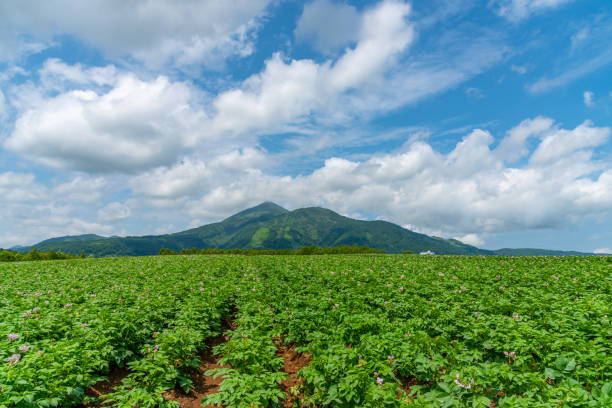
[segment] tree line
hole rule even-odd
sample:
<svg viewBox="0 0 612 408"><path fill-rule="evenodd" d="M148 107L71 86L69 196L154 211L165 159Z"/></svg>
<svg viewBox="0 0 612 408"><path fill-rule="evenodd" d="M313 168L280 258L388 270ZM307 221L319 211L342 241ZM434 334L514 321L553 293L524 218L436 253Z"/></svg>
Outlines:
<svg viewBox="0 0 612 408"><path fill-rule="evenodd" d="M196 249L198 248L182 249L179 253L168 248L161 248L158 255L250 255L316 255L339 254L383 254L386 252L382 249L374 249L366 246L352 245L346 245L334 247L318 247L312 245L306 246L299 249L222 249L214 248Z"/></svg>
<svg viewBox="0 0 612 408"><path fill-rule="evenodd" d="M365 246L353 245L346 245L334 247L318 247L311 245L296 249L227 249L209 248L199 249L195 248L183 249L179 252L166 248L161 248L158 254L162 256L167 255L317 255L340 254L383 254L386 252L382 249L376 249ZM39 251L35 248L26 253L22 253L18 251L0 248L0 262L12 262L29 261L79 259L88 257L83 250L80 255L75 255L53 250L45 251Z"/></svg>
<svg viewBox="0 0 612 408"><path fill-rule="evenodd" d="M79 255L66 254L58 251L51 250L47 252L39 252L35 247L31 250L24 254L20 252L6 249L0 249L0 262L13 262L26 261L49 260L77 259L86 257L85 253L83 252Z"/></svg>

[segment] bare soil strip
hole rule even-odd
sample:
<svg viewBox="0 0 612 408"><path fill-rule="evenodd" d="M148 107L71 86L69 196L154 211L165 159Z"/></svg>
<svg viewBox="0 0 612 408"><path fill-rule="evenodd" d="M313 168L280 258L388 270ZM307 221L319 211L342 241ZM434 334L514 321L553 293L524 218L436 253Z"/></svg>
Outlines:
<svg viewBox="0 0 612 408"><path fill-rule="evenodd" d="M112 366L106 380L100 381L85 390L86 395L93 398L98 398L99 400L91 405L84 404L84 406L93 407L100 407L111 406L111 403L99 399L99 398L104 395L114 392L114 388L122 384L123 379L129 375L130 371L125 367Z"/></svg>
<svg viewBox="0 0 612 408"><path fill-rule="evenodd" d="M217 393L223 379L222 375L216 378L204 374L206 371L217 368L225 368L229 367L217 364L222 357L214 355L213 348L230 340L225 337L223 333L236 327L237 323L233 320L236 313L235 307L231 312L230 316L223 321L221 327L221 334L206 340L207 348L200 351L200 364L198 368L185 370L189 373L192 383L192 388L189 393L185 393L183 389L177 386L162 395L168 400L176 401L180 404L181 408L202 408L201 401L203 398L211 394ZM205 408L212 408L209 404Z"/></svg>
<svg viewBox="0 0 612 408"><path fill-rule="evenodd" d="M212 348L227 341L223 335L219 335L208 339L206 343L208 347L200 352L201 364L195 369L186 370L190 375L193 385L189 393L185 393L179 386L163 394L164 398L178 402L182 408L202 408L201 399L218 391L220 385L223 380L221 376L216 378L204 375L205 371L215 368L228 367L217 364L221 357L214 356ZM209 404L206 408L213 408Z"/></svg>
<svg viewBox="0 0 612 408"><path fill-rule="evenodd" d="M284 363L282 371L288 374L289 378L281 382L280 387L286 396L283 406L287 408L292 408L294 403L299 397L300 401L303 397L300 393L299 385L303 383L304 380L298 376L298 371L302 368L306 367L310 362L312 355L299 353L295 351L296 346L294 345L279 346L276 355L282 358Z"/></svg>

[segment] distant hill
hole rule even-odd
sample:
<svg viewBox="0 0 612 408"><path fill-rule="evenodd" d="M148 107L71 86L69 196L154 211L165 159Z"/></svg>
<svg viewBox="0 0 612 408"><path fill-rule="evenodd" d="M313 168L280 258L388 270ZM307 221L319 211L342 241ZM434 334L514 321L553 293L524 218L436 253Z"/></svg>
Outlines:
<svg viewBox="0 0 612 408"><path fill-rule="evenodd" d="M493 251L498 255L515 256L530 256L534 255L541 256L576 256L595 255L592 253L588 253L573 251L564 251L543 249L527 248L504 248Z"/></svg>
<svg viewBox="0 0 612 408"><path fill-rule="evenodd" d="M178 252L187 248L256 249L298 249L305 246L332 247L343 245L363 245L377 249L383 249L389 253L399 253L407 250L416 253L429 251L440 254L485 255L568 255L580 254L534 249L504 249L497 251L489 251L465 244L457 240L433 237L411 231L386 221L363 221L342 216L328 209L317 207L303 208L289 211L271 202L266 202L231 216L222 221L176 233L156 236L124 237L103 237L93 234L52 238L20 250L25 252L34 247L41 251L53 250L68 253L78 254L82 251L89 255L100 256L122 256L155 255L162 248L167 248Z"/></svg>

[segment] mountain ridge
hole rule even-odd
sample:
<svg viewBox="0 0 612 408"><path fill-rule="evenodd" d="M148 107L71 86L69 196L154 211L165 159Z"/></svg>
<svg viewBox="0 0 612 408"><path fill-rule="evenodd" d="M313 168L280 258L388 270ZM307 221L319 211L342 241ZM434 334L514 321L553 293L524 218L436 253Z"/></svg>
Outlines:
<svg viewBox="0 0 612 408"><path fill-rule="evenodd" d="M47 239L29 247L20 247L20 251L25 252L35 247L40 251L51 250L77 254L83 251L88 255L101 256L123 256L156 255L162 247L177 251L194 248L249 249L298 249L305 246L332 247L344 245L362 245L392 253L407 251L418 253L430 251L439 254L478 255L594 255L585 253L524 248L516 249L487 250L468 245L457 240L434 237L412 231L390 222L381 220L367 221L350 218L323 207L306 207L290 211L272 202L265 202L230 216L221 221L170 234L120 237L104 237L93 234L60 237Z"/></svg>

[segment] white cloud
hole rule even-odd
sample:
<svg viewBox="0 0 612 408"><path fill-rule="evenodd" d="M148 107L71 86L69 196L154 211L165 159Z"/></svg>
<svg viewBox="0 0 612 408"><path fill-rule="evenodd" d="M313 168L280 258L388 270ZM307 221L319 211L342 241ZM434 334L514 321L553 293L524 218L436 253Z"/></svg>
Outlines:
<svg viewBox="0 0 612 408"><path fill-rule="evenodd" d="M598 254L612 254L612 248L599 248L594 250L593 253Z"/></svg>
<svg viewBox="0 0 612 408"><path fill-rule="evenodd" d="M590 91L585 91L583 95L584 102L586 106L591 107L594 105L594 93Z"/></svg>
<svg viewBox="0 0 612 408"><path fill-rule="evenodd" d="M321 52L326 53L334 51L357 41L361 22L361 18L355 7L342 3L338 3L327 0L316 0L305 5L302 13L297 23L294 33L297 40L301 42L310 42L314 48Z"/></svg>
<svg viewBox="0 0 612 408"><path fill-rule="evenodd" d="M249 148L238 151L232 151L218 156L206 162L190 159L186 159L170 167L161 167L133 178L131 182L131 187L136 194L154 199L169 200L174 200L198 195L202 192L221 183L231 183L234 178L238 178L265 165L266 158L262 152Z"/></svg>
<svg viewBox="0 0 612 408"><path fill-rule="evenodd" d="M476 235L567 225L590 216L609 215L612 208L612 171L609 164L592 159L593 149L607 142L612 129L595 127L588 121L571 130L558 128L550 119L540 117L524 121L508 133L505 140L495 149L490 149L494 138L485 130L476 130L464 137L450 153L442 154L423 141L413 142L402 152L374 156L362 161L334 158L327 159L323 166L306 175L280 177L267 174L254 166L247 166L233 177L225 179L222 171L200 164L208 170L200 187L200 197L192 190L181 187L183 182L175 168L165 169L176 176L164 178L162 169L156 178L162 180L168 200L174 191L185 200L174 203L194 218L200 220L215 220L239 210L266 200L272 200L293 208L311 205L321 205L345 214L370 213L403 225L419 226L420 231L440 231L439 235L461 237L476 243ZM508 167L505 163L525 156L529 159L519 167ZM535 148L529 148L528 138L536 138ZM173 189L173 182L180 187ZM187 197L183 191L191 191Z"/></svg>
<svg viewBox="0 0 612 408"><path fill-rule="evenodd" d="M34 94L22 109L16 121L14 131L4 144L4 148L17 152L26 157L50 166L94 172L131 172L174 162L179 155L187 149L193 148L200 139L206 114L198 107L200 95L186 83L173 82L162 76L150 81L144 81L128 74L122 74L117 78L115 86L107 91L77 90L67 91L56 96L49 97ZM61 69L62 74L71 75L73 80L80 81L82 70L74 69L68 74L66 69ZM105 73L101 75L103 82L110 80Z"/></svg>
<svg viewBox="0 0 612 408"><path fill-rule="evenodd" d="M34 174L30 173L21 173L9 171L9 172L0 173L0 196L4 202L24 202L42 200L47 197L47 190L36 182Z"/></svg>
<svg viewBox="0 0 612 408"><path fill-rule="evenodd" d="M527 67L513 64L511 66L511 70L521 75L524 75L527 71Z"/></svg>
<svg viewBox="0 0 612 408"><path fill-rule="evenodd" d="M460 237L456 237L454 238L468 245L470 245L478 247L484 245L485 241L480 237L476 234L472 233Z"/></svg>
<svg viewBox="0 0 612 408"><path fill-rule="evenodd" d="M104 67L98 67L84 68L81 64L69 65L56 58L50 58L45 61L42 68L39 71L39 77L41 82L49 89L61 88L67 83L74 85L114 85L118 77L117 69L112 65Z"/></svg>
<svg viewBox="0 0 612 408"><path fill-rule="evenodd" d="M561 159L570 157L572 153L599 146L605 144L610 133L610 128L600 128L594 127L591 121L587 121L572 130L559 129L546 135L533 153L530 158L530 163L535 164L557 164Z"/></svg>
<svg viewBox="0 0 612 408"><path fill-rule="evenodd" d="M0 2L0 25L4 31L0 37L0 55L8 58L24 52L23 38L30 38L29 47L38 50L51 43L56 35L73 35L85 42L104 51L109 57L131 56L155 67L164 64L181 65L196 63L218 65L227 57L235 55L240 56L248 54L252 51L251 41L258 16L262 15L270 1L260 0L196 1L172 2L155 1L139 2L116 0L94 0L83 3L66 0L53 0L42 2L31 0L16 2Z"/></svg>
<svg viewBox="0 0 612 408"><path fill-rule="evenodd" d="M124 220L131 216L131 209L127 204L123 204L118 202L112 202L100 209L97 213L98 220L102 222L115 222L119 221Z"/></svg>
<svg viewBox="0 0 612 408"><path fill-rule="evenodd" d="M0 205L3 209L0 213L0 224L4 226L0 231L0 241L3 246L30 244L55 236L89 233L104 233L112 231L109 227L87 220L89 207L82 204L94 204L101 199L101 191L106 185L106 181L100 178L90 178L78 176L71 180L47 187L41 184L32 173L6 172L0 174Z"/></svg>
<svg viewBox="0 0 612 408"><path fill-rule="evenodd" d="M509 131L506 136L501 141L496 151L498 157L509 163L511 163L527 155L529 150L525 143L529 137L539 136L552 129L554 122L552 119L540 116L533 119L529 119L525 120Z"/></svg>
<svg viewBox="0 0 612 408"><path fill-rule="evenodd" d="M358 43L354 48L348 50L335 62L331 60L318 64L311 60L294 60L286 61L277 53L267 61L264 71L247 79L240 89L233 89L219 95L214 102L217 114L213 121L213 129L224 132L235 133L264 128L269 132L288 123L299 123L305 120L311 121L310 114L316 112L320 121L325 121L328 116L342 115L352 108L340 103L339 99L345 92L361 90L372 92L375 84L380 85L384 73L394 66L393 58L403 52L413 39L413 28L406 20L410 7L405 3L393 1L386 1L365 12ZM343 106L336 111L336 107Z"/></svg>
<svg viewBox="0 0 612 408"><path fill-rule="evenodd" d="M285 132L288 126L298 127L302 131L315 121L319 126L346 124L355 119L362 120L376 113L393 109L453 87L498 61L505 54L505 48L485 34L477 39L453 35L440 39L440 46L452 52L426 54L409 57L408 49L414 40L414 26L408 19L410 8L408 4L396 1L385 1L363 12L361 28L356 46L348 49L336 60L330 59L321 63L310 60L286 60L278 53L268 60L263 71L246 79L240 88L228 90L217 97L213 103L217 114L212 121L212 130L232 134L263 130L269 133Z"/></svg>
<svg viewBox="0 0 612 408"><path fill-rule="evenodd" d="M549 9L560 7L560 6L575 1L573 0L495 0L491 3L496 6L496 11L499 15L516 22L527 18L533 14Z"/></svg>
<svg viewBox="0 0 612 408"><path fill-rule="evenodd" d="M104 178L98 177L94 178L81 176L78 176L67 182L57 185L52 189L52 193L58 201L65 201L91 203L98 201L101 197L103 189L108 185Z"/></svg>
<svg viewBox="0 0 612 408"><path fill-rule="evenodd" d="M3 146L33 160L53 167L91 172L138 172L161 166L168 166L194 151L211 157L239 147L255 146L259 135L289 132L301 134L324 134L325 129L362 122L376 113L387 111L447 89L477 74L500 59L506 51L486 35L472 41L455 34L438 40L453 52L420 55L408 58L408 49L414 38L413 24L408 20L410 6L404 2L388 0L362 12L357 44L337 58L318 63L311 60L289 60L277 53L267 60L263 71L248 78L237 88L231 88L214 97L200 94L196 87L185 83L173 82L162 76L155 79L142 79L113 67L88 67L78 64L70 65L56 59L47 60L39 73L43 87L36 88L28 82L12 91L11 102L18 113L14 130Z"/></svg>

